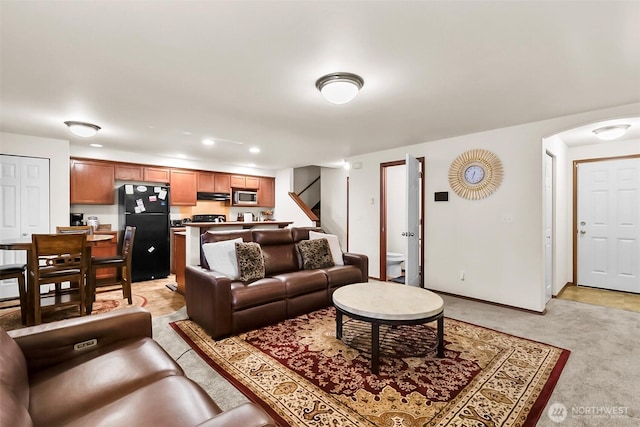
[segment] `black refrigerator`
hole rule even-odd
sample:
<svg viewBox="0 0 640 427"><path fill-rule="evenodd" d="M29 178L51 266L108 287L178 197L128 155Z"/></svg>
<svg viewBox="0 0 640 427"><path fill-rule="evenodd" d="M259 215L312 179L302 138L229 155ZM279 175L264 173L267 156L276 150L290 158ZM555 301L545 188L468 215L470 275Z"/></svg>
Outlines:
<svg viewBox="0 0 640 427"><path fill-rule="evenodd" d="M170 272L169 209L169 186L128 184L119 187L119 227L122 231L127 226L135 226L136 230L134 239L132 259L132 281L136 282L167 277Z"/></svg>

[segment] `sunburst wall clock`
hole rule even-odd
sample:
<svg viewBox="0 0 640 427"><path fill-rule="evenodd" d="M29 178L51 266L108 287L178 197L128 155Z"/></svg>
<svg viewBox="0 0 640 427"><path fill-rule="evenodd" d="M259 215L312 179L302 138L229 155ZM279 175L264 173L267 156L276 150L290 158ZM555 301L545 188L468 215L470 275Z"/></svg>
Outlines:
<svg viewBox="0 0 640 427"><path fill-rule="evenodd" d="M449 169L449 182L452 189L458 196L471 200L477 200L485 198L492 194L501 184L503 177L503 167L499 157L490 151L482 149L473 149L460 154L452 163Z"/></svg>

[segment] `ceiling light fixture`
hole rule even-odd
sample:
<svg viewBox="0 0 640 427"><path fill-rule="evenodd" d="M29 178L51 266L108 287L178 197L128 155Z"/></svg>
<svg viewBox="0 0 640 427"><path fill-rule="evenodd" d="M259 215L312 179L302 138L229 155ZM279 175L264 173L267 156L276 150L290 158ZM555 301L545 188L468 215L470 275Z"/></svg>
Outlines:
<svg viewBox="0 0 640 427"><path fill-rule="evenodd" d="M593 132L599 139L607 141L614 140L623 136L631 126L627 124L622 124L620 125L616 125L608 126L600 128L593 130Z"/></svg>
<svg viewBox="0 0 640 427"><path fill-rule="evenodd" d="M211 139L205 139L201 142L205 145L211 146L215 144L215 141Z"/></svg>
<svg viewBox="0 0 640 427"><path fill-rule="evenodd" d="M261 150L257 147L253 147L248 150L252 153L259 153L260 151Z"/></svg>
<svg viewBox="0 0 640 427"><path fill-rule="evenodd" d="M65 121L64 124L67 125L72 133L78 136L88 138L96 135L101 128L99 126L89 123L77 121Z"/></svg>
<svg viewBox="0 0 640 427"><path fill-rule="evenodd" d="M99 148L101 148L104 146L101 144L93 143L89 145L92 147Z"/></svg>
<svg viewBox="0 0 640 427"><path fill-rule="evenodd" d="M354 99L364 84L364 80L358 75L350 73L341 72L339 73L334 73L323 76L316 81L316 87L322 94L326 100L334 104L344 104Z"/></svg>

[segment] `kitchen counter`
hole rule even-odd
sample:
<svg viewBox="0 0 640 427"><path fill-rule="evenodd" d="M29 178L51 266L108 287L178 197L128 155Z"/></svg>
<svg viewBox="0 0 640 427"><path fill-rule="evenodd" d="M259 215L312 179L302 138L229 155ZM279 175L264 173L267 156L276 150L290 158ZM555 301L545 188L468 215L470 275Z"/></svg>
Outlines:
<svg viewBox="0 0 640 427"><path fill-rule="evenodd" d="M224 229L225 227L229 227L233 229L249 229L259 227L275 228L274 225L278 228L284 228L293 223L292 221L255 221L251 222L235 221L230 221L226 222L192 222L183 224L187 227L196 227L209 229L210 228Z"/></svg>

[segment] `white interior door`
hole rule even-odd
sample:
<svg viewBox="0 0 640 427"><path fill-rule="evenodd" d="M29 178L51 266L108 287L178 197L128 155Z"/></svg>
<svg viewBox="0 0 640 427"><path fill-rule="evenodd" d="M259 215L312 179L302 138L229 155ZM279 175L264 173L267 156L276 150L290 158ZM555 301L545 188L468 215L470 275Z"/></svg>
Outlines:
<svg viewBox="0 0 640 427"><path fill-rule="evenodd" d="M406 153L406 204L407 209L406 236L405 284L412 286L420 286L419 250L420 226L419 222L420 214L420 162L414 157Z"/></svg>
<svg viewBox="0 0 640 427"><path fill-rule="evenodd" d="M1 199L0 210L0 237L4 240L28 239L34 233L49 233L49 160L45 159L4 155L0 155L0 195ZM0 260L1 264L26 263L26 255L24 251L4 251L0 252ZM17 284L15 280L0 281L0 298L14 297L18 295Z"/></svg>
<svg viewBox="0 0 640 427"><path fill-rule="evenodd" d="M552 298L553 278L553 157L547 153L545 155L545 166L544 170L545 176L545 227L544 231L545 257L545 301L547 302Z"/></svg>
<svg viewBox="0 0 640 427"><path fill-rule="evenodd" d="M579 285L615 290L640 293L640 197L640 158L583 163L578 164L578 276L577 280Z"/></svg>

